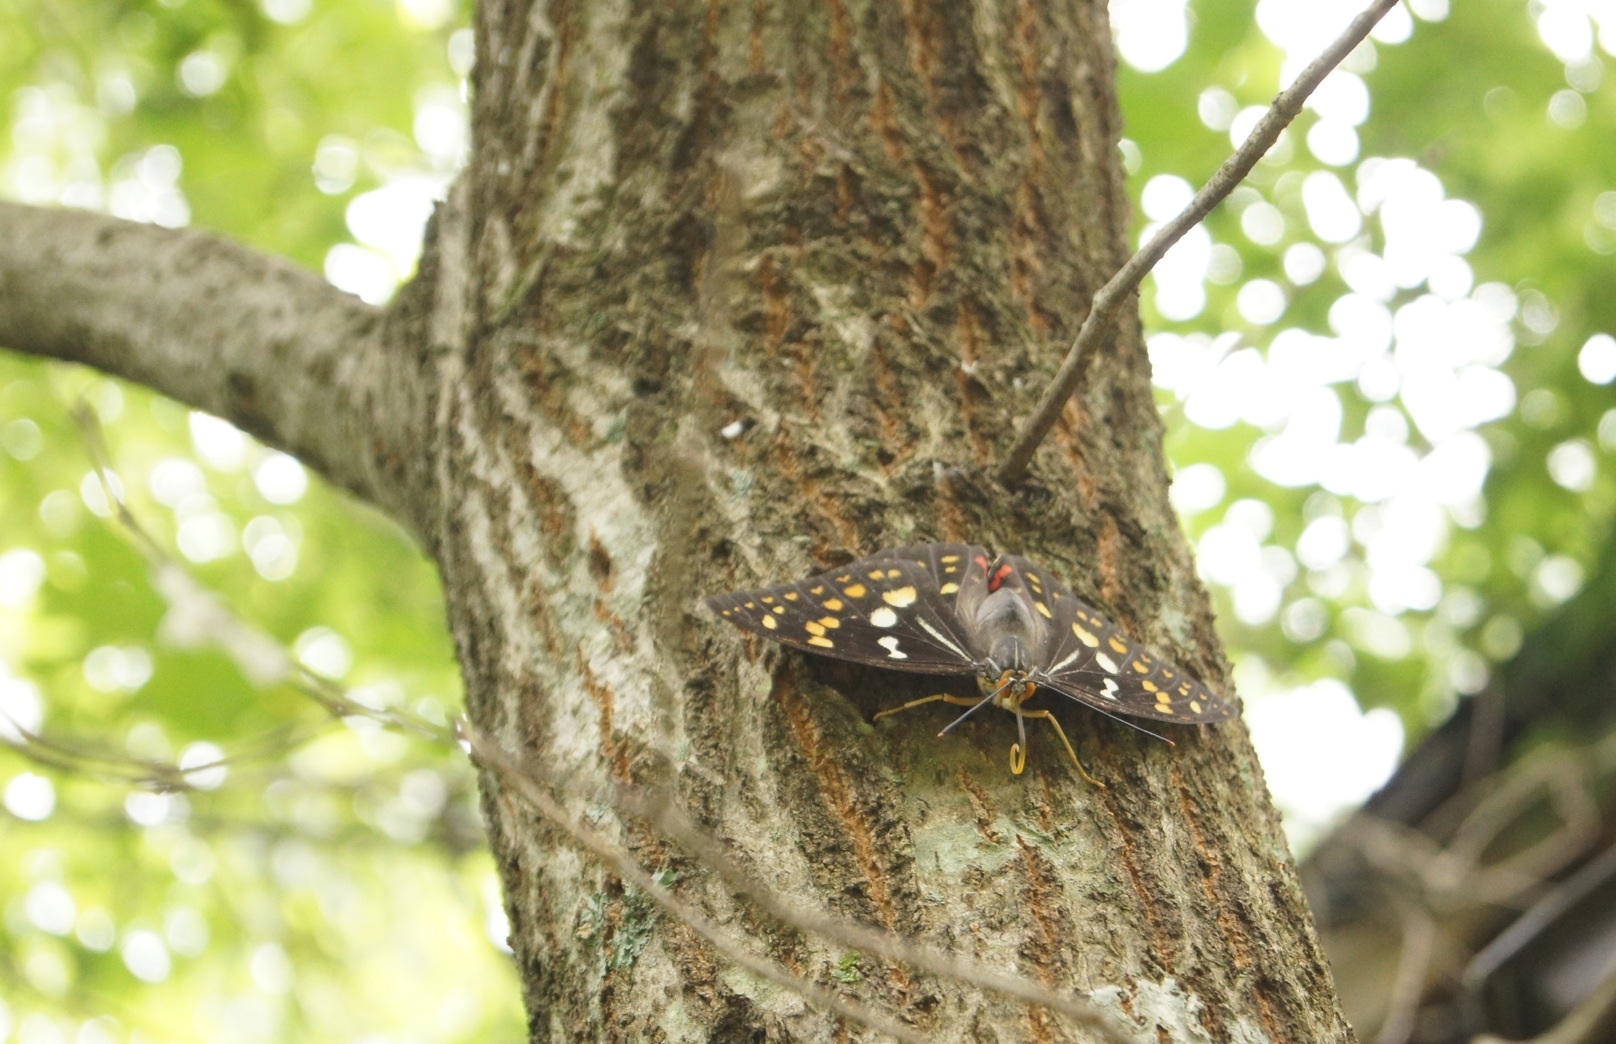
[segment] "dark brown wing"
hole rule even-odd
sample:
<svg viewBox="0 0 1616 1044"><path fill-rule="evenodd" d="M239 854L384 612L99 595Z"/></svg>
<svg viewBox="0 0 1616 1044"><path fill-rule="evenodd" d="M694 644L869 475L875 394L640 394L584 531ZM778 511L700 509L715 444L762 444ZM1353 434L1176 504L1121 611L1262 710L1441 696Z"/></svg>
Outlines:
<svg viewBox="0 0 1616 1044"><path fill-rule="evenodd" d="M979 658L956 611L962 586L980 585L986 557L981 548L963 544L931 544L890 549L803 581L711 597L705 603L723 618L749 632L812 653L912 672L944 674L975 674Z"/></svg>
<svg viewBox="0 0 1616 1044"><path fill-rule="evenodd" d="M1039 655L1039 666L1033 673L1036 683L1109 713L1186 723L1210 723L1234 718L1238 711L1232 702L1216 694L1178 666L1155 655L1125 635L1120 628L1077 597L1045 571L1039 574L1049 595L1052 628Z"/></svg>

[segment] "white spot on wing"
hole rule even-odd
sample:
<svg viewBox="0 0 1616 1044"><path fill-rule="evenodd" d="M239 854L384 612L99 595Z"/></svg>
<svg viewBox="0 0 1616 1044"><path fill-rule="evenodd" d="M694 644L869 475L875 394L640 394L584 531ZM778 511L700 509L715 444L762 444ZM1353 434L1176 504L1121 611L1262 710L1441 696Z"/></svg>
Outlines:
<svg viewBox="0 0 1616 1044"><path fill-rule="evenodd" d="M898 649L899 641L898 637L894 636L885 636L877 640L877 644L887 649L889 658L898 659L908 659L907 655Z"/></svg>
<svg viewBox="0 0 1616 1044"><path fill-rule="evenodd" d="M1059 672L1077 660L1083 650L1075 650L1061 661L1053 666L1049 669L1050 673Z"/></svg>
<svg viewBox="0 0 1616 1044"><path fill-rule="evenodd" d="M971 661L972 657L955 642L935 628L924 616L917 616L914 621L933 638L966 661Z"/></svg>
<svg viewBox="0 0 1616 1044"><path fill-rule="evenodd" d="M1102 668L1110 673L1117 673L1119 668L1113 659L1103 651L1095 653L1095 662Z"/></svg>
<svg viewBox="0 0 1616 1044"><path fill-rule="evenodd" d="M898 615L891 609L882 605L869 614L869 622L877 627L886 628L894 626L898 621Z"/></svg>
<svg viewBox="0 0 1616 1044"><path fill-rule="evenodd" d="M1103 689L1100 694L1104 697L1114 701L1118 699L1117 693L1119 689L1118 683L1114 679L1108 678L1103 681Z"/></svg>

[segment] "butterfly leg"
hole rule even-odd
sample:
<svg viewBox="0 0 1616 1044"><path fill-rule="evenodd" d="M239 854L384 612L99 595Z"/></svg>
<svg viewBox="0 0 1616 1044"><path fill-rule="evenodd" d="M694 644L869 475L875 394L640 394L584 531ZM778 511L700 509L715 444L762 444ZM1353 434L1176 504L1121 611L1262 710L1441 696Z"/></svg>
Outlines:
<svg viewBox="0 0 1616 1044"><path fill-rule="evenodd" d="M903 711L927 704L940 701L963 706L973 706L979 703L979 699L972 698L950 694L938 694L913 700L902 705L880 711L873 715L872 720L877 720L883 717L893 715Z"/></svg>
<svg viewBox="0 0 1616 1044"><path fill-rule="evenodd" d="M1104 789L1105 784L1089 775L1082 765L1062 728L1051 712L1046 708L1036 710L1020 710L1020 715L1031 718L1042 718L1048 721L1057 733L1081 775L1092 785ZM1012 754L1012 770L1017 771L1014 764L1016 753L1013 749ZM1023 766L1026 755L1022 754Z"/></svg>

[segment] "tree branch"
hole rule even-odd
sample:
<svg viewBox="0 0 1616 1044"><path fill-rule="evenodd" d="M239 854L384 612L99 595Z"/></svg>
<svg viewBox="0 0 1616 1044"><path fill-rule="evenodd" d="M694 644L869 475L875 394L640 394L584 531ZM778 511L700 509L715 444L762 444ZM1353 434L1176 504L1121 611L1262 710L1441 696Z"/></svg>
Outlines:
<svg viewBox="0 0 1616 1044"><path fill-rule="evenodd" d="M682 901L637 862L631 854L598 832L574 820L535 780L521 770L493 742L464 722L461 733L478 762L494 771L522 800L571 837L576 844L606 863L619 878L634 885L666 911L708 942L718 954L760 979L799 994L803 999L848 1021L857 1022L896 1040L920 1042L926 1038L876 1009L844 997L791 972L776 962L757 956L736 942L726 931L691 905Z"/></svg>
<svg viewBox="0 0 1616 1044"><path fill-rule="evenodd" d="M428 421L424 357L390 334L386 313L335 289L315 273L209 233L144 225L91 213L0 203L0 345L28 354L81 363L141 384L224 419L297 458L421 534L412 485Z"/></svg>
<svg viewBox="0 0 1616 1044"><path fill-rule="evenodd" d="M1011 487L1023 477L1032 456L1079 385L1093 350L1113 325L1118 312L1165 252L1192 228L1203 220L1246 176L1298 114L1306 100L1328 74L1367 36L1373 27L1400 0L1375 0L1319 58L1315 59L1277 99L1237 151L1218 170L1183 211L1156 233L1097 293L1065 359L1040 404L1021 431L996 476L1003 486Z"/></svg>

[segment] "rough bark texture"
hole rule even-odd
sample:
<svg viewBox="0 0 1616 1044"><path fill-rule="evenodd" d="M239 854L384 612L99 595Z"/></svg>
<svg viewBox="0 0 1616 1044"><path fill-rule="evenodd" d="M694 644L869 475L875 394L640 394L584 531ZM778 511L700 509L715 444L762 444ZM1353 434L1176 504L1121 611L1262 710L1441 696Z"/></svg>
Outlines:
<svg viewBox="0 0 1616 1044"><path fill-rule="evenodd" d="M1281 832L1243 728L1173 729L1174 748L1075 707L1058 710L1101 791L1080 781L1049 737L1035 734L1027 775L1007 771L1013 721L989 714L938 740L947 709L922 708L871 727L870 714L930 689L901 675L839 667L745 640L698 609L702 594L794 577L897 543L962 538L1041 559L1133 633L1220 688L1228 683L1209 608L1167 501L1159 430L1137 321L1125 322L1023 485L1008 493L986 477L1101 284L1127 253L1112 50L1103 0L704 5L586 0L543 7L490 0L478 10L473 161L431 230L421 274L361 343L396 366L401 387L346 458L314 462L410 523L441 565L475 727L538 769L575 816L612 836L690 902L792 972L894 1013L934 1040L1077 1040L1093 1035L1059 1016L782 927L717 879L708 859L607 805L613 785L665 788L758 880L797 904L891 930L1104 1005L1149 1041L1350 1041ZM581 854L490 772L484 799L536 1040L827 1040L868 1035L720 961L706 943ZM296 447L300 408L283 400L261 419L223 391L112 352L93 359ZM418 448L394 444L413 423L427 432ZM0 314L0 341L14 343L15 318Z"/></svg>
<svg viewBox="0 0 1616 1044"><path fill-rule="evenodd" d="M745 641L698 610L701 594L800 575L885 545L962 538L1039 557L1101 600L1129 630L1218 684L1226 678L1207 606L1170 510L1145 356L1136 323L1121 331L1025 486L1006 494L984 472L1051 371L1091 292L1125 256L1126 205L1115 151L1119 130L1104 4L594 5L486 5L480 14L471 181L471 324L448 380L443 475L452 492L440 553L477 722L567 782L568 805L584 818L605 781L665 782L743 865L787 897L1019 970L1049 988L1098 996L1160 1040L1349 1040L1256 761L1240 728L1174 733L1175 749L1083 712L1063 713L1086 764L1111 787L1087 788L1041 736L1028 775L1012 778L1004 761L1013 723L991 717L937 740L945 711L922 710L870 727L871 713L923 690L900 676L826 666ZM790 996L732 973L679 924L646 921L645 904L572 851L490 778L487 807L537 1039L832 1039L836 1024ZM630 818L618 836L648 867L672 869L680 892L800 974L896 1011L936 1039L1078 1039L1082 1032L1045 1013L876 961L849 968L837 948L761 919L706 872L699 853L674 849Z"/></svg>

